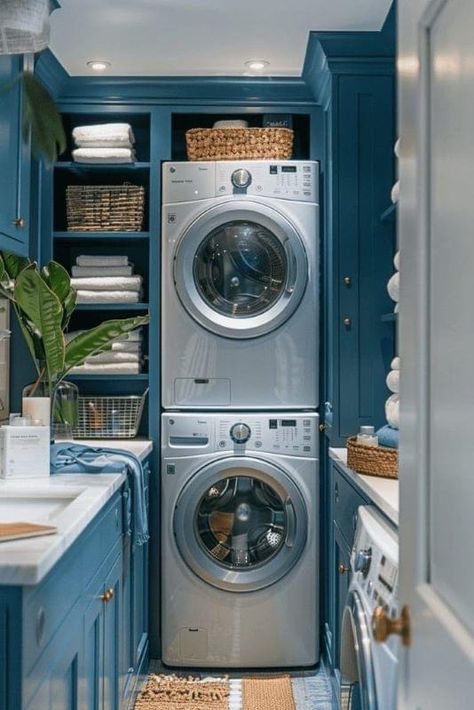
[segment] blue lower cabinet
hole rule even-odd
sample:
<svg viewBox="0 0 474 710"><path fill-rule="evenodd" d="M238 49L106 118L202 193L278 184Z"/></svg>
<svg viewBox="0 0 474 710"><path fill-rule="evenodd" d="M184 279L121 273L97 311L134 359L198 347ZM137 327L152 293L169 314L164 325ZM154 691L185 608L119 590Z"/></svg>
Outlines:
<svg viewBox="0 0 474 710"><path fill-rule="evenodd" d="M0 710L130 710L140 687L138 680L146 671L148 663L147 618L148 596L147 546L133 548L130 537L123 532L123 496L131 494L127 484L111 499L79 538L40 584L32 587L0 587Z"/></svg>

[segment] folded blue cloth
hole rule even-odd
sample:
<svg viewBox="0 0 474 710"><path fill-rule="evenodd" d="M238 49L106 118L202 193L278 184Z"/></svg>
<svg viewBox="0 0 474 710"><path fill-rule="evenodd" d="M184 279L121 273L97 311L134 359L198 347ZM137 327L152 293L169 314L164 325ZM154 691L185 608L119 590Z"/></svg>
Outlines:
<svg viewBox="0 0 474 710"><path fill-rule="evenodd" d="M376 432L376 434L378 437L378 441L379 445L392 448L399 448L399 431L389 426L390 425L385 425Z"/></svg>
<svg viewBox="0 0 474 710"><path fill-rule="evenodd" d="M133 502L131 515L126 515L126 533L132 535L133 545L144 545L149 539L147 514L145 499L144 474L141 461L136 455L128 451L104 448L96 448L72 442L62 442L51 446L51 474L78 473L96 474L109 473L121 473L126 471L131 485Z"/></svg>

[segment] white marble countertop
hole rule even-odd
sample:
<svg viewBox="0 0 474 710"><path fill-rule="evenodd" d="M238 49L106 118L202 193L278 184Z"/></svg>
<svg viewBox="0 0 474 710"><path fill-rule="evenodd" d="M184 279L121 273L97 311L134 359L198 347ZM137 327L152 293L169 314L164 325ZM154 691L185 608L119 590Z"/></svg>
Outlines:
<svg viewBox="0 0 474 710"><path fill-rule="evenodd" d="M125 481L125 474L57 474L46 478L5 480L0 479L0 522L36 522L54 525L59 529L56 534L40 537L0 542L0 585L34 585L41 581ZM133 451L142 460L152 451L153 443L147 440L92 440L87 442L81 441L97 448L101 446ZM47 507L51 501L55 510L48 511ZM29 511L25 521L24 509ZM38 505L30 506L33 499Z"/></svg>
<svg viewBox="0 0 474 710"><path fill-rule="evenodd" d="M393 523L398 526L399 518L399 481L397 480L360 474L351 469L347 465L347 448L330 448L329 451L330 458L342 468L346 474L355 484Z"/></svg>
<svg viewBox="0 0 474 710"><path fill-rule="evenodd" d="M107 448L124 450L133 452L139 459L143 460L153 451L153 443L151 440L141 439L120 439L114 440L110 439L98 440L93 439L89 440L84 440L75 440L74 443L86 445L96 448Z"/></svg>

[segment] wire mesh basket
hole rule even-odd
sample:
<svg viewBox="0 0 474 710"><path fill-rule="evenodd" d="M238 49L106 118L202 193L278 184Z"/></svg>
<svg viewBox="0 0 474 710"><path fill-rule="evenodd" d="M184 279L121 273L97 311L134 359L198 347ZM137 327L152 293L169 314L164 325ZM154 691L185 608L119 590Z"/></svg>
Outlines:
<svg viewBox="0 0 474 710"><path fill-rule="evenodd" d="M75 439L128 439L137 437L148 389L141 395L109 396L79 396L79 409L78 424L73 433Z"/></svg>

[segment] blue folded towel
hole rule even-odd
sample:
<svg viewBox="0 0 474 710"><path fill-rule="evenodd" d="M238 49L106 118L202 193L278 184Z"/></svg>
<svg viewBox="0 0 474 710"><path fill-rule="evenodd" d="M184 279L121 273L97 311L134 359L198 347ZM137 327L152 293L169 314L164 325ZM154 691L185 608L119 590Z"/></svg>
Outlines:
<svg viewBox="0 0 474 710"><path fill-rule="evenodd" d="M51 446L51 474L78 473L96 474L109 473L121 473L126 471L131 484L133 501L132 515L126 515L127 528L126 533L132 536L133 545L144 545L149 538L145 496L144 477L142 463L136 455L128 451L104 448L96 448L71 442L61 442Z"/></svg>
<svg viewBox="0 0 474 710"><path fill-rule="evenodd" d="M378 441L379 445L392 448L399 448L399 431L393 428L388 425L385 425L376 432L378 437Z"/></svg>

